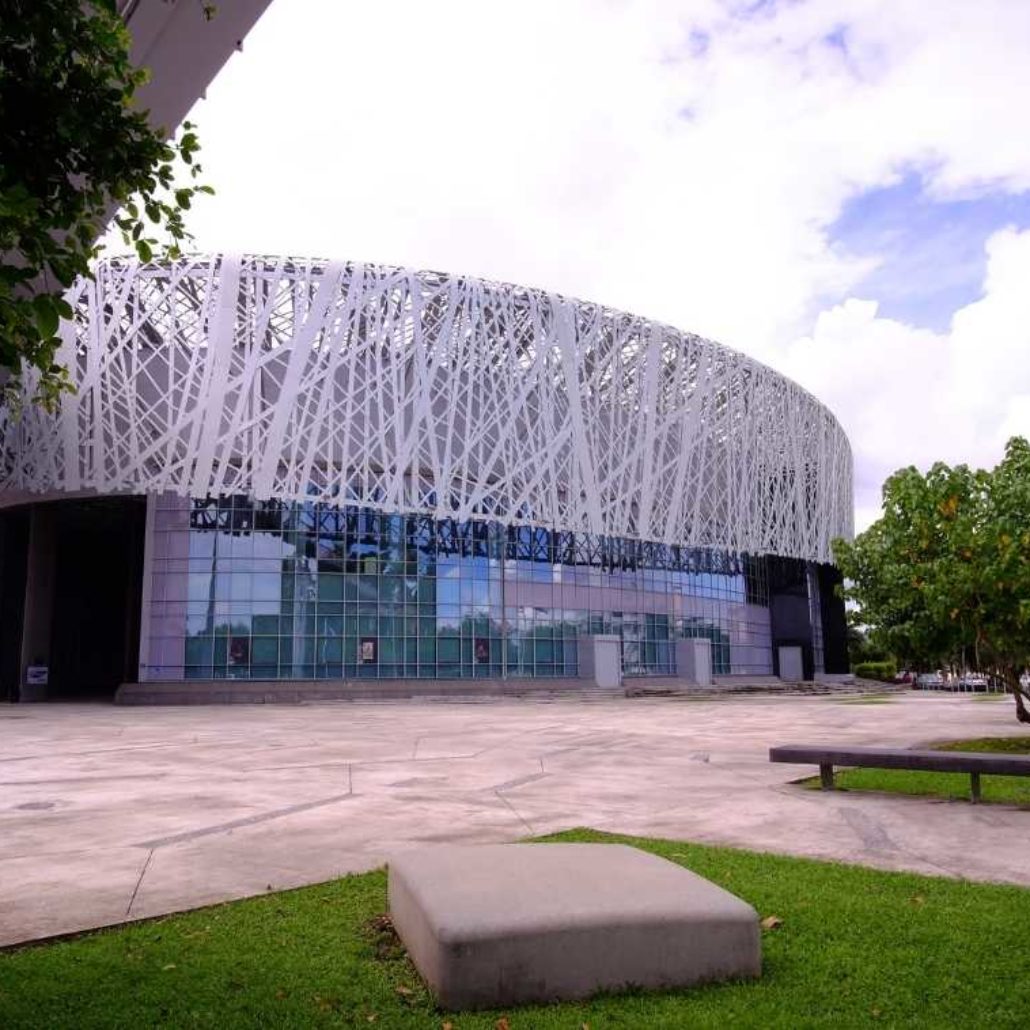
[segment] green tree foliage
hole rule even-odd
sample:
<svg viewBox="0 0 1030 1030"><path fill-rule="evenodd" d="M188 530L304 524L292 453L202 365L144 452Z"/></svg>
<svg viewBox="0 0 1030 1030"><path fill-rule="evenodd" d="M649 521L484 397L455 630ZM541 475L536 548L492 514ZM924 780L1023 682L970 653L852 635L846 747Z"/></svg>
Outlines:
<svg viewBox="0 0 1030 1030"><path fill-rule="evenodd" d="M894 681L897 673L897 668L893 659L883 661L874 661L860 662L854 665L853 670L855 675L860 678L876 680L890 683Z"/></svg>
<svg viewBox="0 0 1030 1030"><path fill-rule="evenodd" d="M978 655L982 666L997 669L1015 698L1018 720L1030 723L1030 690L1020 684L1020 675L1030 663L1030 445L1025 438L1010 439L1003 460L992 472L936 463L925 475L911 467L891 475L883 489L884 514L853 542L835 541L834 554L847 582L846 595L858 605L858 618L898 656L933 662L965 650Z"/></svg>
<svg viewBox="0 0 1030 1030"><path fill-rule="evenodd" d="M847 612L847 640L848 652L852 666L862 663L886 661L892 657L889 649L881 644L874 635L856 622L856 612L852 610Z"/></svg>
<svg viewBox="0 0 1030 1030"><path fill-rule="evenodd" d="M55 364L59 319L74 317L62 295L78 275L88 277L98 238L114 211L122 209L116 220L125 242L146 262L160 246L157 233L165 235L172 256L188 236L182 216L198 193L212 190L196 182L198 141L188 122L175 143L148 123L146 113L133 107L133 96L148 74L129 61L130 37L111 0L0 0L0 371L7 371L7 397L13 397L23 371L37 369L36 400L51 408L69 385L67 372ZM176 162L189 168L189 185L176 184Z"/></svg>

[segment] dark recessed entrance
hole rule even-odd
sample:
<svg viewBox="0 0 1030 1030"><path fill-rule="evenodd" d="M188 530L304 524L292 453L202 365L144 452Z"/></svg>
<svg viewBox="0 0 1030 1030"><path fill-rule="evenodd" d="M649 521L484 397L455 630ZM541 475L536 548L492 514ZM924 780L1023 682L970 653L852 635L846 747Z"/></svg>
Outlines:
<svg viewBox="0 0 1030 1030"><path fill-rule="evenodd" d="M26 568L30 511L26 508L0 512L0 702L18 701L21 678L21 646L26 583Z"/></svg>
<svg viewBox="0 0 1030 1030"><path fill-rule="evenodd" d="M144 497L68 501L60 504L55 514L55 568L49 681L47 695L49 699L111 698L120 683L136 681L138 666L143 550L146 506Z"/></svg>

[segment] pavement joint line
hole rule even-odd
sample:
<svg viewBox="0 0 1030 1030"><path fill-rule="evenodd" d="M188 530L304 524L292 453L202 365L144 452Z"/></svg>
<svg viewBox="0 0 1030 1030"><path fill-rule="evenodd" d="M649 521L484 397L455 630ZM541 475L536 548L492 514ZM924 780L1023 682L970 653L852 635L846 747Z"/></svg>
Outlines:
<svg viewBox="0 0 1030 1030"><path fill-rule="evenodd" d="M490 789L497 793L508 790L537 781L548 776L546 772L540 772L527 775L504 782L487 789Z"/></svg>
<svg viewBox="0 0 1030 1030"><path fill-rule="evenodd" d="M154 853L154 849L150 849L145 862L137 880L125 912L127 918L130 913L145 875L153 858Z"/></svg>
<svg viewBox="0 0 1030 1030"><path fill-rule="evenodd" d="M527 821L508 799L502 794L494 791L496 797L509 809L528 831L532 835L536 835L536 831L531 823Z"/></svg>
<svg viewBox="0 0 1030 1030"><path fill-rule="evenodd" d="M34 851L0 855L0 870L5 863L32 860L96 854L119 851L136 846L129 844L111 844L109 845L90 845L66 850L44 851Z"/></svg>
<svg viewBox="0 0 1030 1030"><path fill-rule="evenodd" d="M434 763L450 761L464 761L476 759L490 749L484 749L482 751L466 754L444 755L430 757L416 758L401 757L363 760L352 764L360 768L371 766L395 764L426 763Z"/></svg>
<svg viewBox="0 0 1030 1030"><path fill-rule="evenodd" d="M291 815L327 806L357 797L348 789L347 793L313 801L298 804L267 812L261 813L216 825L136 843L136 847L154 849L185 842L216 834L230 832L235 829L259 824Z"/></svg>
<svg viewBox="0 0 1030 1030"><path fill-rule="evenodd" d="M243 779L243 773L264 772L287 772L293 770L297 770L331 768L335 766L348 766L353 763L345 760L335 760L322 762L296 763L284 765L268 765L250 766L240 772Z"/></svg>
<svg viewBox="0 0 1030 1030"><path fill-rule="evenodd" d="M549 758L572 752L591 749L596 750L608 750L615 746L614 742L606 745L596 740L578 744L574 744L544 752L544 757Z"/></svg>
<svg viewBox="0 0 1030 1030"><path fill-rule="evenodd" d="M151 750L211 745L223 749L227 746L236 746L252 742L245 739L223 742L214 738L209 741L196 742L176 741L162 743L155 742L112 748L93 749L82 751L63 752L61 758L90 757L97 755L124 753L128 751ZM26 755L0 758L0 762L7 763L35 760L45 760L53 757L52 753L38 753ZM250 750L267 750L291 747L292 744L283 744L262 746Z"/></svg>
<svg viewBox="0 0 1030 1030"><path fill-rule="evenodd" d="M166 778L168 773L143 773L141 774L131 774L70 777L56 779L18 780L0 781L0 786L44 786L66 784L77 784L89 782L139 780L152 780Z"/></svg>

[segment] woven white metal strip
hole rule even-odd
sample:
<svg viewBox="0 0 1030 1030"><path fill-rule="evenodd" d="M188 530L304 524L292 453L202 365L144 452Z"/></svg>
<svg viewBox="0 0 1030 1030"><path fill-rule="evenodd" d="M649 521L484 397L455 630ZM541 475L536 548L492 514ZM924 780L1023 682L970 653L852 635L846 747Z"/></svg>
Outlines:
<svg viewBox="0 0 1030 1030"><path fill-rule="evenodd" d="M798 385L759 363L705 339L633 315L535 290L443 274L315 260L216 256L191 256L166 264L103 263L94 284L78 285L71 296L85 316L77 330L66 326L62 359L70 361L77 392L54 417L29 406L19 420L0 420L0 489L256 494L260 498L314 499L459 518L480 517L686 545L829 560L831 538L852 534L852 462L847 438L831 413Z"/></svg>

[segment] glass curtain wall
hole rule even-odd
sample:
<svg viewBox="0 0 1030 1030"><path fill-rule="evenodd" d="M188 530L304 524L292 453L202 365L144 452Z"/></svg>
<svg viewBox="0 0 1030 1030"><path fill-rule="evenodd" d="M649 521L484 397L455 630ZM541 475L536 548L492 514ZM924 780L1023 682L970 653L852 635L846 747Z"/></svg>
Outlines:
<svg viewBox="0 0 1030 1030"><path fill-rule="evenodd" d="M670 674L675 671L674 644L676 637L709 637L715 672L767 673L772 670L765 563L745 556L476 520L460 521L309 503L260 502L241 495L193 500L164 495L156 498L150 545L149 621L141 679L263 679L569 677L578 675L577 637L609 632L620 636L626 675Z"/></svg>

